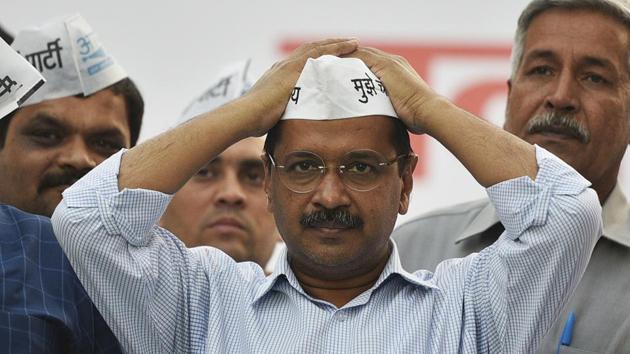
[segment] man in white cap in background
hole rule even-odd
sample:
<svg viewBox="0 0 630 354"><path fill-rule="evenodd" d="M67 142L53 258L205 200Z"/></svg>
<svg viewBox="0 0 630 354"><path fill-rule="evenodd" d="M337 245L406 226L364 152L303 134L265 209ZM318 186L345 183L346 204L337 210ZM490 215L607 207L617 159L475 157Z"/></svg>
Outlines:
<svg viewBox="0 0 630 354"><path fill-rule="evenodd" d="M0 202L9 204L28 212L50 216L61 199L61 192L102 161L120 149L134 146L139 136L144 106L140 93L121 67L102 45L97 36L81 16L75 15L67 18L54 21L39 27L23 30L17 34L12 46L16 50L41 72L48 82L45 86L25 102L22 108L0 120Z"/></svg>
<svg viewBox="0 0 630 354"><path fill-rule="evenodd" d="M120 325L113 329L125 349L132 352L335 353L394 352L443 353L465 352L518 353L534 350L578 282L601 228L601 211L596 195L580 175L552 155L460 109L433 92L403 59L372 49L359 47L355 39L333 39L306 44L270 69L246 95L125 152L114 155L64 192L64 198L52 217L55 233L87 290L107 320ZM287 245L272 275L266 278L261 268L253 263L238 263L212 247L187 248L173 234L155 225L175 192L208 161L242 138L264 135L271 127L266 140L265 187L279 232ZM424 271L409 273L403 270L390 236L398 213L407 212L416 157L411 151L405 126L414 133L426 132L448 147L488 191L507 227L502 239L477 255L444 262L434 274ZM330 55L349 55L357 58L339 58Z"/></svg>
<svg viewBox="0 0 630 354"><path fill-rule="evenodd" d="M0 350L4 353L51 353L55 354L78 353L121 353L118 342L85 292L55 238L48 218L23 212L9 205L0 204L0 276L2 280L0 308ZM4 42L0 40L0 119L16 109L44 83L44 79L39 72Z"/></svg>
<svg viewBox="0 0 630 354"><path fill-rule="evenodd" d="M531 2L520 15L513 52L513 59L504 129L529 142L541 145L567 162L592 183L603 207L603 236L597 243L587 269L574 296L546 337L540 349L541 353L576 351L582 353L630 353L630 276L630 206L617 181L621 163L630 139L630 3L626 0L537 0ZM481 250L496 241L503 232L503 226L490 200L486 198L420 215L399 228L391 235L401 250L402 263L406 270L433 269L444 259L462 257Z"/></svg>
<svg viewBox="0 0 630 354"><path fill-rule="evenodd" d="M266 204L267 199L263 188L264 170L261 157L265 138L259 137L252 137L238 142L228 148L198 171L173 197L159 224L179 237L188 247L209 246L218 248L238 262L251 261L258 264L270 274L272 266L269 262L275 249L280 248L280 238L273 217ZM251 82L248 76L250 61L246 60L226 67L206 91L189 105L180 118L178 125L240 97L251 88Z"/></svg>

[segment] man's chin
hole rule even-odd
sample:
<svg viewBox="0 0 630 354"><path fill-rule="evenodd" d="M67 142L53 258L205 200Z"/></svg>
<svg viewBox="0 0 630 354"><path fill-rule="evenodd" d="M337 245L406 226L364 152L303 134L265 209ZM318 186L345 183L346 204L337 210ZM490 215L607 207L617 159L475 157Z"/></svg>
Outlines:
<svg viewBox="0 0 630 354"><path fill-rule="evenodd" d="M211 234L207 233L198 239L198 243L192 246L208 246L219 249L237 261L243 261L248 260L246 248L241 240L243 236L241 235L232 235L224 233L220 234Z"/></svg>
<svg viewBox="0 0 630 354"><path fill-rule="evenodd" d="M349 262L352 257L353 250L360 245L356 242L363 237L357 232L360 230L353 228L340 229L317 227L307 227L302 230L302 234L299 237L302 250L301 253L307 254L311 261L322 266L335 266L342 265Z"/></svg>
<svg viewBox="0 0 630 354"><path fill-rule="evenodd" d="M210 246L220 250L226 254L237 262L254 261L247 253L243 248L237 245L232 244L220 243L216 243L214 244L207 244L207 246Z"/></svg>
<svg viewBox="0 0 630 354"><path fill-rule="evenodd" d="M36 214L44 215L50 217L59 203L61 202L62 198L62 193L68 186L63 187L60 186L48 188L41 192L38 198L33 207L34 210L37 210Z"/></svg>
<svg viewBox="0 0 630 354"><path fill-rule="evenodd" d="M49 187L44 189L40 191L40 195L47 200L57 200L57 204L62 198L62 193L71 185L57 185L59 186Z"/></svg>

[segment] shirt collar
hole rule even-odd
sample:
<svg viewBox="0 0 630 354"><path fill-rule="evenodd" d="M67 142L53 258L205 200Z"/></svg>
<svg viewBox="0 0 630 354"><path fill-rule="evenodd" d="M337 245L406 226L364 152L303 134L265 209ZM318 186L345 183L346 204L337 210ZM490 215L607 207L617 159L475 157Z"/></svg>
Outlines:
<svg viewBox="0 0 630 354"><path fill-rule="evenodd" d="M488 199L485 204L480 210L476 217L474 218L460 234L455 241L456 244L482 232L488 229L493 225L499 222L499 220L493 205Z"/></svg>
<svg viewBox="0 0 630 354"><path fill-rule="evenodd" d="M603 236L624 246L630 247L630 206L618 182L602 207L602 215L604 230ZM473 220L458 237L454 243L458 243L481 233L500 221L491 202L488 199L487 202Z"/></svg>
<svg viewBox="0 0 630 354"><path fill-rule="evenodd" d="M604 237L616 242L627 247L630 247L630 206L618 182L602 207L602 214L604 233Z"/></svg>
<svg viewBox="0 0 630 354"><path fill-rule="evenodd" d="M388 279L394 275L399 275L402 279L411 284L421 287L427 288L427 290L440 290L440 288L432 282L422 279L415 275L404 270L402 266L396 244L392 241L389 242L392 246L392 251L389 259L377 281L375 282L374 286L350 302L348 305L352 304L364 297L366 302L372 292L384 283ZM304 291L292 270L289 264L286 246L281 251L275 268L272 274L268 276L255 293L252 303L255 303L273 289L276 289L283 280L300 293L310 298L310 296Z"/></svg>

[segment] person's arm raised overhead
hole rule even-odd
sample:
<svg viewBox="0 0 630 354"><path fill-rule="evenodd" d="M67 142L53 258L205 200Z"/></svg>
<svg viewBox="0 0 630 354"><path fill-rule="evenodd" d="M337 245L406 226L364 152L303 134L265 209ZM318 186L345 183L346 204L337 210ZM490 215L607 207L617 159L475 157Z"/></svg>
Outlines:
<svg viewBox="0 0 630 354"><path fill-rule="evenodd" d="M488 193L506 230L496 243L474 256L464 282L463 318L467 325L463 330L464 342L472 343L481 352L521 353L533 351L575 289L585 269L596 240L601 234L601 209L596 193L587 187L591 184L565 163L543 149L532 145L459 108L433 91L403 58L370 48L362 48L350 55L362 59L384 83L397 113L412 133L428 133L451 151L466 167L479 183L488 188ZM442 263L436 270L435 277L449 276L449 263Z"/></svg>
<svg viewBox="0 0 630 354"><path fill-rule="evenodd" d="M235 142L247 137L263 135L278 122L286 106L293 88L308 58L316 58L324 54L341 55L354 51L359 43L354 39L328 39L303 45L297 49L286 59L275 64L263 75L246 95L213 111L199 116L188 123L160 135L128 151L122 159L119 180L119 188L144 188L171 194L176 191L205 164Z"/></svg>
<svg viewBox="0 0 630 354"><path fill-rule="evenodd" d="M56 236L88 293L126 350L135 353L153 353L188 352L204 347L208 328L208 315L221 313L219 296L227 296L216 287L221 276L224 281L232 275L226 268L235 269L235 263L219 251L208 248L188 249L172 234L156 225L174 193L203 166L232 144L245 137L262 135L278 121L287 103L294 85L307 58L325 54L342 55L356 50L357 42L351 39L332 39L302 45L286 59L275 64L245 96L214 111L203 114L185 124L145 142L126 152L118 152L64 192L64 198L52 217ZM241 277L233 276L236 282L264 275L259 268L244 264L237 269L243 270ZM235 292L244 287L230 283L224 287ZM208 275L206 269L217 271Z"/></svg>
<svg viewBox="0 0 630 354"><path fill-rule="evenodd" d="M487 187L509 179L524 176L534 179L537 173L537 167L535 150L532 145L461 109L433 91L403 57L394 56L374 48L361 48L350 55L363 60L377 76L382 79L387 89L396 112L411 132L416 134L425 133L435 138L454 154L482 186Z"/></svg>

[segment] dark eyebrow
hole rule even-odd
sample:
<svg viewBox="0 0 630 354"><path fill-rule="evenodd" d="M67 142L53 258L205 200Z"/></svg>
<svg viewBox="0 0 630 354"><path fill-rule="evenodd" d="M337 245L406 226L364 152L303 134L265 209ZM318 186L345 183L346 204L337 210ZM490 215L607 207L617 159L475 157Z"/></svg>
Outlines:
<svg viewBox="0 0 630 354"><path fill-rule="evenodd" d="M258 168L256 169L261 168L260 169L264 168L262 160L258 158L259 159L247 159L240 161L239 165L243 168L249 169Z"/></svg>
<svg viewBox="0 0 630 354"><path fill-rule="evenodd" d="M212 164L217 164L222 162L221 156L220 155L211 160L205 165L208 166Z"/></svg>
<svg viewBox="0 0 630 354"><path fill-rule="evenodd" d="M615 67L611 61L607 59L599 57L590 56L586 56L580 59L580 64L588 66L593 66L616 71ZM555 53L549 50L539 49L541 50L534 50L527 55L525 59L527 60L540 59L545 59L555 61L559 60L558 59Z"/></svg>
<svg viewBox="0 0 630 354"><path fill-rule="evenodd" d="M358 159L375 156L370 152L364 151L359 150L357 151L352 151L346 154L346 156L353 158L360 158Z"/></svg>
<svg viewBox="0 0 630 354"><path fill-rule="evenodd" d="M54 116L46 112L38 112L24 127L24 129L31 129L39 127L53 128L62 130L65 134L72 130L71 128L61 120ZM93 138L108 137L118 139L124 144L125 136L119 129L107 127L102 129L97 128L87 132L87 136Z"/></svg>
<svg viewBox="0 0 630 354"><path fill-rule="evenodd" d="M64 123L57 118L47 113L43 112L39 112L25 126L30 127L36 125L44 125L53 127L65 130L69 129Z"/></svg>
<svg viewBox="0 0 630 354"><path fill-rule="evenodd" d="M286 155L293 154L298 157L302 157L307 158L315 156L318 156L314 153L309 151L294 151L285 155L286 158Z"/></svg>
<svg viewBox="0 0 630 354"><path fill-rule="evenodd" d="M603 58L596 57L590 56L588 56L583 59L582 58L582 62L588 66L592 66L599 67L605 69L612 70L616 71L614 66L611 61L608 60Z"/></svg>
<svg viewBox="0 0 630 354"><path fill-rule="evenodd" d="M528 55L524 58L525 62L527 60L540 59L557 60L557 56L552 51L543 49L537 49L539 50L534 50L527 54Z"/></svg>
<svg viewBox="0 0 630 354"><path fill-rule="evenodd" d="M111 128L107 128L105 129L99 130L95 130L91 132L89 132L89 136L92 138L105 137L110 137L114 138L119 139L123 142L125 138L123 134L119 129Z"/></svg>

